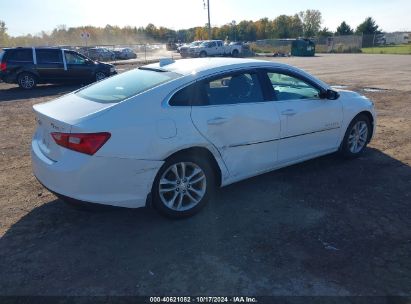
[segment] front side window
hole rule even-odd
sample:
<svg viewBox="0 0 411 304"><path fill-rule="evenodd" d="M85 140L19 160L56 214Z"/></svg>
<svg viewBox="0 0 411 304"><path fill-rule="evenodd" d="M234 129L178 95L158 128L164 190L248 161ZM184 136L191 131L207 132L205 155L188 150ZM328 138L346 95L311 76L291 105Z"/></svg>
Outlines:
<svg viewBox="0 0 411 304"><path fill-rule="evenodd" d="M210 105L234 104L245 103L260 102L264 100L259 80L257 74L253 73L237 73L214 79L205 83L205 90L209 100Z"/></svg>
<svg viewBox="0 0 411 304"><path fill-rule="evenodd" d="M274 90L275 96L278 101L288 100L305 99L320 99L320 91L316 88L306 82L302 80L285 74L279 73L273 73L269 72L268 75Z"/></svg>
<svg viewBox="0 0 411 304"><path fill-rule="evenodd" d="M81 90L76 93L80 97L101 103L117 103L123 100L158 86L162 84L178 78L182 76L181 74L170 72L161 72L152 70L140 69L134 69L99 82Z"/></svg>
<svg viewBox="0 0 411 304"><path fill-rule="evenodd" d="M48 63L63 63L61 50L55 49L37 49L36 52L37 59L37 63L41 64Z"/></svg>
<svg viewBox="0 0 411 304"><path fill-rule="evenodd" d="M71 52L65 52L65 56L66 62L67 64L71 64L80 65L85 64L85 58L84 58L78 54Z"/></svg>

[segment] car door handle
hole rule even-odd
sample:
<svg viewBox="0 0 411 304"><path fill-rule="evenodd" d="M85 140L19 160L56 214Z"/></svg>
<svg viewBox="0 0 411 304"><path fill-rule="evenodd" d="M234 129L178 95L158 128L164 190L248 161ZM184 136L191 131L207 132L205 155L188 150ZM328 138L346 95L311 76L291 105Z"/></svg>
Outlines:
<svg viewBox="0 0 411 304"><path fill-rule="evenodd" d="M210 125L220 125L225 123L229 120L227 118L221 117L217 117L209 120L207 120L207 124Z"/></svg>
<svg viewBox="0 0 411 304"><path fill-rule="evenodd" d="M297 112L296 110L292 109L288 109L281 112L282 115L292 116L296 114Z"/></svg>

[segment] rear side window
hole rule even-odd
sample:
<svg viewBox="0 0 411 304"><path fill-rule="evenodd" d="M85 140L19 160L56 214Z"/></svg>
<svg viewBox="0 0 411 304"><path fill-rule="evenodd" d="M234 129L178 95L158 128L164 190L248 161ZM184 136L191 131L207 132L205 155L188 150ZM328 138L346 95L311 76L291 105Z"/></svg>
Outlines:
<svg viewBox="0 0 411 304"><path fill-rule="evenodd" d="M204 89L204 85L200 82L201 83L195 83L188 86L182 89L173 95L169 102L169 106L180 106L203 105L208 105L208 98Z"/></svg>
<svg viewBox="0 0 411 304"><path fill-rule="evenodd" d="M80 97L101 103L117 103L123 100L175 79L183 76L177 73L157 71L152 70L134 69L99 82L84 89L77 92L76 94Z"/></svg>
<svg viewBox="0 0 411 304"><path fill-rule="evenodd" d="M256 73L237 73L213 79L205 83L205 89L208 96L210 106L211 105L235 104L260 102L264 101L262 90L258 77Z"/></svg>
<svg viewBox="0 0 411 304"><path fill-rule="evenodd" d="M7 59L8 61L23 62L33 62L33 53L32 49L15 49L15 50L8 51L10 52Z"/></svg>
<svg viewBox="0 0 411 304"><path fill-rule="evenodd" d="M38 64L51 63L63 63L61 50L36 49L37 62Z"/></svg>

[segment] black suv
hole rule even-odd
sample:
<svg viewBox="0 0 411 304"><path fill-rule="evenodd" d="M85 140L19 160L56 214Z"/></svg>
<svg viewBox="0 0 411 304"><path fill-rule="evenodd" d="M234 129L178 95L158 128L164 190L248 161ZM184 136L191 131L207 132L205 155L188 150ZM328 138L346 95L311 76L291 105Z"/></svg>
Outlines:
<svg viewBox="0 0 411 304"><path fill-rule="evenodd" d="M37 83L57 83L74 82L87 83L97 81L117 73L113 65L93 61L85 56L73 51L60 48L27 48L19 47L17 48L7 48L0 52L0 79L7 83L17 83L22 89L31 89L35 87Z"/></svg>

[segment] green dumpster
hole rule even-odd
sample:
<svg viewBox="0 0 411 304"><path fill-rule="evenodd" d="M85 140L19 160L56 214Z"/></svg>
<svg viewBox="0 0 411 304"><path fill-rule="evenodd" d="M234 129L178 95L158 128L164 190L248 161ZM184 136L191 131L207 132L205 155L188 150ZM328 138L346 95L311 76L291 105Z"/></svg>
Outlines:
<svg viewBox="0 0 411 304"><path fill-rule="evenodd" d="M302 56L306 57L315 55L315 44L312 40L306 39L297 39L293 41L292 40L291 51L291 55L294 56Z"/></svg>

